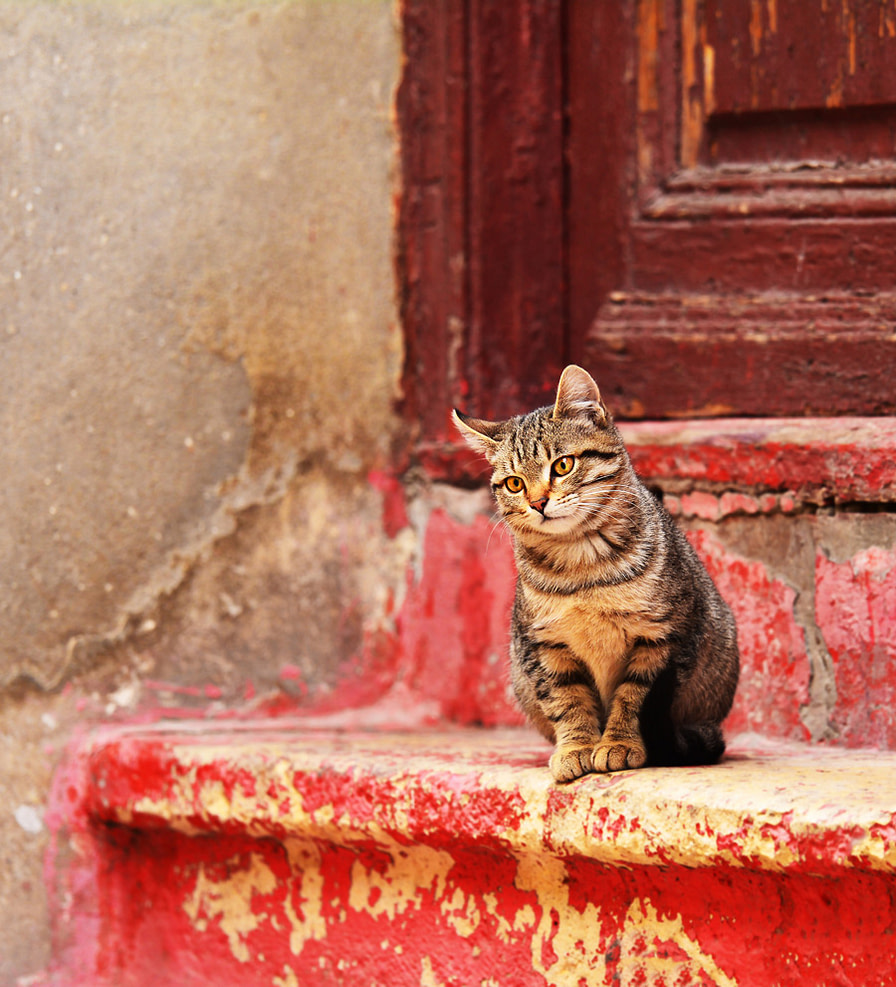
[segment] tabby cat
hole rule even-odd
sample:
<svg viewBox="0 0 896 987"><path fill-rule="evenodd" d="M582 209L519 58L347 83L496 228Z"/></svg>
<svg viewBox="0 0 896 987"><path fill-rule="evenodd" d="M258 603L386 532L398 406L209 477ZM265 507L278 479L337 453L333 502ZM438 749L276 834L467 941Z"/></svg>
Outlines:
<svg viewBox="0 0 896 987"><path fill-rule="evenodd" d="M637 477L619 433L591 376L578 366L568 366L561 376L554 405L506 421L488 422L454 412L455 423L471 446L485 455L493 468L492 487L502 516L513 537L518 576L512 619L511 668L514 691L529 720L556 746L549 765L556 782L567 782L591 771L603 772L652 765L691 765L717 762L726 748L720 724L731 708L740 667L734 618L699 559L666 510Z"/></svg>

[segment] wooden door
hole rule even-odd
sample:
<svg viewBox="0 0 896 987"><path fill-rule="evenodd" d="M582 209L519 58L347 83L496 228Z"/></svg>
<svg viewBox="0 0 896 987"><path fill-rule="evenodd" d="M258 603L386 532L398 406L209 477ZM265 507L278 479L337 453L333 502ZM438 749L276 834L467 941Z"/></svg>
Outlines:
<svg viewBox="0 0 896 987"><path fill-rule="evenodd" d="M598 375L618 412L631 417L750 415L892 414L896 406L896 173L896 5L890 0L644 0L626 3L568 3L568 237L571 355Z"/></svg>
<svg viewBox="0 0 896 987"><path fill-rule="evenodd" d="M400 206L400 264L407 356L404 405L426 446L451 438L448 410L455 403L486 416L516 413L548 398L562 364L575 359L593 371L619 417L669 417L894 414L896 400L896 2L885 0L405 0L403 11L407 66L397 105L402 137L403 189Z"/></svg>

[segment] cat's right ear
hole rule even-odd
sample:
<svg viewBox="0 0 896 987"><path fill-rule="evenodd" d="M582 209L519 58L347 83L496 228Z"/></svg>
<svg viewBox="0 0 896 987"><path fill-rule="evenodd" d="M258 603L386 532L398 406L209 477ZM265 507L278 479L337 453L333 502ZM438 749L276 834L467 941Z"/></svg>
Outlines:
<svg viewBox="0 0 896 987"><path fill-rule="evenodd" d="M559 382L552 417L557 418L584 416L595 423L599 423L608 417L607 409L603 402L597 385L589 373L577 365L569 365L564 369Z"/></svg>
<svg viewBox="0 0 896 987"><path fill-rule="evenodd" d="M505 422L491 422L470 417L454 408L453 417L456 426L464 438L471 447L491 461L503 437Z"/></svg>

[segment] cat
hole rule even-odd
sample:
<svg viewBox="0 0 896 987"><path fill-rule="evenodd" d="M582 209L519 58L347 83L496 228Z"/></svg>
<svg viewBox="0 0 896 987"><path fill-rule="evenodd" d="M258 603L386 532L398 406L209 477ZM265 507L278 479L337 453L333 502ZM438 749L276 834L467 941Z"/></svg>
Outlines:
<svg viewBox="0 0 896 987"><path fill-rule="evenodd" d="M518 580L511 621L511 679L517 699L530 721L555 747L548 765L556 782L567 783L585 774L654 765L715 764L726 750L721 723L731 708L739 673L739 655L734 617L689 542L657 498L638 479L620 435L591 375L573 364L562 372L554 405L501 422L483 421L454 410L454 421L468 443L487 458L493 469L492 487L501 515L513 538Z"/></svg>

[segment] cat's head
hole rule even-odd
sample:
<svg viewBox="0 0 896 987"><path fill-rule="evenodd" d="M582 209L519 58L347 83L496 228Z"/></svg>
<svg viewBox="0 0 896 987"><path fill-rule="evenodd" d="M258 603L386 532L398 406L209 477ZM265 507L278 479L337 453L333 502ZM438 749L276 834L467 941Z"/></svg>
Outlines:
<svg viewBox="0 0 896 987"><path fill-rule="evenodd" d="M487 458L493 469L492 488L503 518L512 530L554 536L574 536L581 528L598 526L601 513L612 499L628 460L624 445L592 377L582 368L572 365L563 370L553 407L547 407L505 421L493 422L472 418L454 410L454 421L468 443Z"/></svg>

